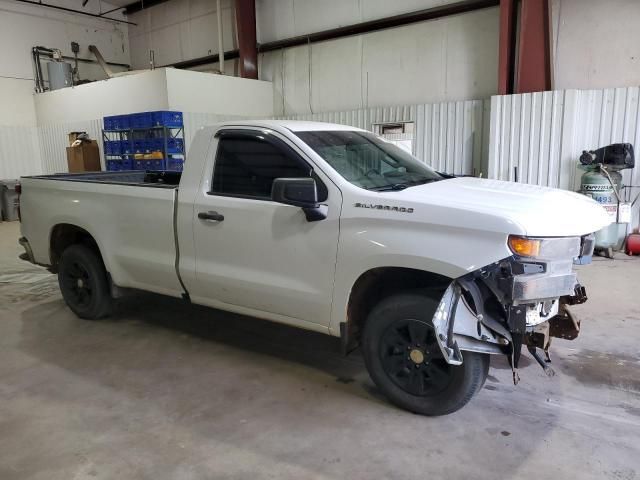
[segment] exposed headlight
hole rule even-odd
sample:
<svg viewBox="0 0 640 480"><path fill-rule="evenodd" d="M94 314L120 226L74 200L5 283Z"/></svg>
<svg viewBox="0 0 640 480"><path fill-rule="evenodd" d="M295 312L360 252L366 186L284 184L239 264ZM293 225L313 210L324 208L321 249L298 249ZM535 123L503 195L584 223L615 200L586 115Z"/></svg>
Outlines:
<svg viewBox="0 0 640 480"><path fill-rule="evenodd" d="M544 260L565 260L572 259L580 255L581 242L579 237L536 238L511 235L508 238L508 245L511 251L517 256L534 258Z"/></svg>

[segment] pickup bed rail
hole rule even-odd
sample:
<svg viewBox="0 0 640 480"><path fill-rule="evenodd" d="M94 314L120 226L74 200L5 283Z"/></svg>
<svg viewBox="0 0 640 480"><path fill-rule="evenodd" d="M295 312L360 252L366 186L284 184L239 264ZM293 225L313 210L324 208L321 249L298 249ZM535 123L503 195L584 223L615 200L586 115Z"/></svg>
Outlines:
<svg viewBox="0 0 640 480"><path fill-rule="evenodd" d="M181 172L161 171L124 171L120 172L99 172L77 173L63 173L59 174L24 177L22 178L29 178L59 181L70 181L88 183L95 183L139 186L172 188L178 185L181 177Z"/></svg>

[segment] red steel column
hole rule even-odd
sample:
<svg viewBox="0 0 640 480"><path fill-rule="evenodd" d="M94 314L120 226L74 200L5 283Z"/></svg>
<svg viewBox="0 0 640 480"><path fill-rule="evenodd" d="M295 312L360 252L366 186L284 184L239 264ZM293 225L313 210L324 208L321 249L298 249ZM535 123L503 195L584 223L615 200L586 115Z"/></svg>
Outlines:
<svg viewBox="0 0 640 480"><path fill-rule="evenodd" d="M255 0L235 0L236 21L238 40L240 74L242 78L258 79L258 70L256 22Z"/></svg>
<svg viewBox="0 0 640 480"><path fill-rule="evenodd" d="M513 83L515 56L516 11L515 6L515 0L500 0L500 20L499 43L499 61L498 84L498 94L505 95L513 93Z"/></svg>
<svg viewBox="0 0 640 480"><path fill-rule="evenodd" d="M520 21L520 32L516 76L515 93L524 93L551 90L551 62L549 16L549 9L548 0L521 0Z"/></svg>

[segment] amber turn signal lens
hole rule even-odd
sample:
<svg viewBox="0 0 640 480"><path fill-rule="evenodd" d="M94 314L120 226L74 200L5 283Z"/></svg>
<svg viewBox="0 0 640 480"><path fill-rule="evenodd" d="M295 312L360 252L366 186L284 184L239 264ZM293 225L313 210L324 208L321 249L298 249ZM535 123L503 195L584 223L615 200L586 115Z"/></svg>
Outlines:
<svg viewBox="0 0 640 480"><path fill-rule="evenodd" d="M525 237L513 236L509 236L508 244L512 252L517 255L524 256L534 257L539 255L541 242L539 239L530 239Z"/></svg>

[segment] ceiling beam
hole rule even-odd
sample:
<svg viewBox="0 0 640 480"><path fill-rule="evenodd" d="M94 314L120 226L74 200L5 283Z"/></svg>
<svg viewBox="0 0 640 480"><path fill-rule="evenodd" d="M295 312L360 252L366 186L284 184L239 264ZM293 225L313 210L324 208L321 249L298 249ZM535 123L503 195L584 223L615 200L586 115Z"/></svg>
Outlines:
<svg viewBox="0 0 640 480"><path fill-rule="evenodd" d="M125 14L129 14L137 12L169 1L170 0L140 0L133 2L124 6Z"/></svg>
<svg viewBox="0 0 640 480"><path fill-rule="evenodd" d="M101 16L105 14L96 14L55 5L44 3L40 1L30 0L13 0L21 3L30 4L36 6L49 8L71 13L76 14L83 15L110 21L115 22L133 25L136 26L137 24L129 21L107 17Z"/></svg>

